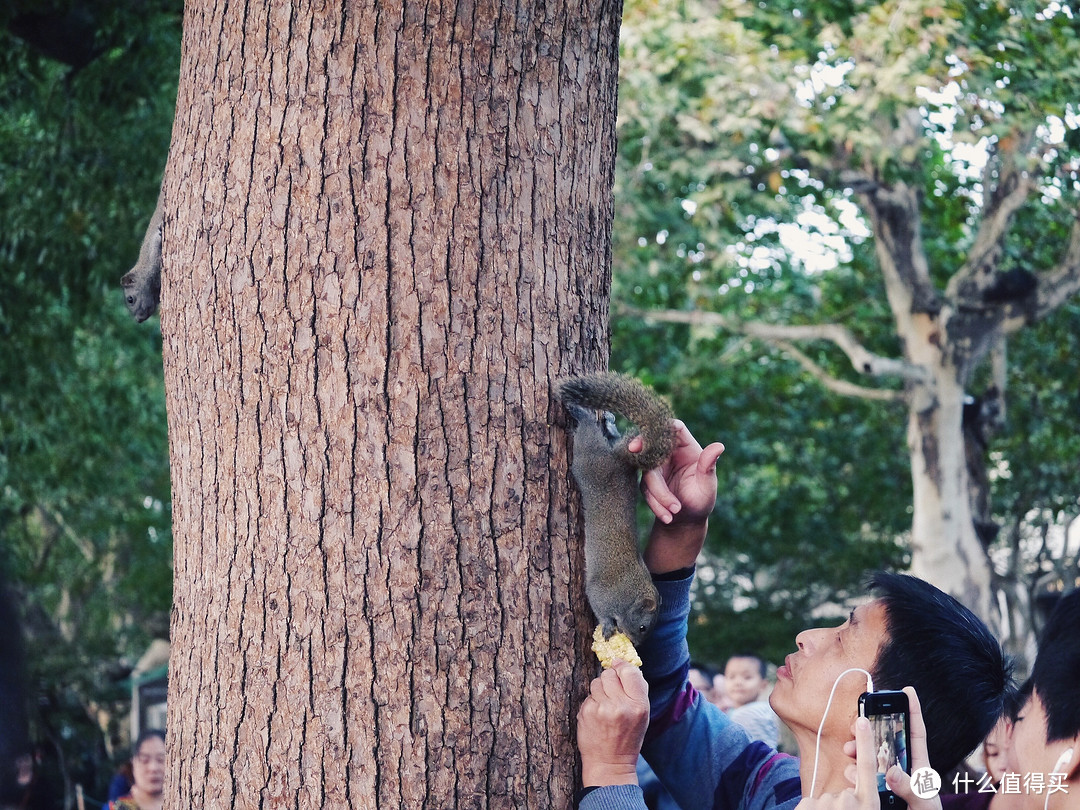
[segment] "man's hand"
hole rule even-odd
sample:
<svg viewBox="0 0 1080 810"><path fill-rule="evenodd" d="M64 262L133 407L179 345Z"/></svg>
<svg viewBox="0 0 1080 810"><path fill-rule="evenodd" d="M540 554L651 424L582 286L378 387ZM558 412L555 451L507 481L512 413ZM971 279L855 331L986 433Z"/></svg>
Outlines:
<svg viewBox="0 0 1080 810"><path fill-rule="evenodd" d="M927 750L926 731L921 712L921 706L917 695L913 687L907 686L902 690L908 695L910 720L911 766L913 772L923 768L930 768ZM892 765L886 775L886 784L895 794L907 802L909 810L941 810L942 806L940 797L936 795L930 799L921 799L916 796L912 788L912 777L898 766Z"/></svg>
<svg viewBox="0 0 1080 810"><path fill-rule="evenodd" d="M877 789L877 777L878 759L869 722L864 718L857 718L854 731L855 739L846 743L844 749L846 756L855 756L856 764L849 767L845 775L855 785L836 794L825 794L817 798L804 797L795 810L879 810L880 806ZM925 727L918 698L911 686L903 688L909 699L911 758L912 769L929 768ZM911 778L899 765L893 764L886 774L886 786L907 803L909 810L941 810L942 806L938 795L931 799L921 799L915 796L911 786Z"/></svg>
<svg viewBox="0 0 1080 810"><path fill-rule="evenodd" d="M646 501L657 517L644 554L647 566L652 573L664 573L694 565L704 543L707 519L715 503L717 487L715 464L725 448L721 443L712 443L703 449L682 421L675 419L676 439L675 447L667 462L661 467L645 472L642 477L641 488ZM635 448L633 440L628 447L632 452Z"/></svg>
<svg viewBox="0 0 1080 810"><path fill-rule="evenodd" d="M582 703L577 716L577 738L582 760L582 780L585 787L600 785L637 784L636 766L649 718L648 686L639 669L617 658L611 667L592 681L590 694Z"/></svg>

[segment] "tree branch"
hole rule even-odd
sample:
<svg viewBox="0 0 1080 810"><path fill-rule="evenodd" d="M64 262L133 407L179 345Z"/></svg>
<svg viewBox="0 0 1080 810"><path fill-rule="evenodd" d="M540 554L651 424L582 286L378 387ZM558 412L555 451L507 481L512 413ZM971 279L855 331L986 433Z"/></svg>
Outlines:
<svg viewBox="0 0 1080 810"><path fill-rule="evenodd" d="M800 365L827 389L841 395L881 401L898 401L904 398L904 392L887 389L875 389L857 385L832 376L792 344L783 340L771 341L775 345L791 355Z"/></svg>
<svg viewBox="0 0 1080 810"><path fill-rule="evenodd" d="M1038 273L1034 304L1027 310L1020 311L1004 320L1003 329L1007 334L1021 329L1025 324L1040 320L1061 306L1066 300L1080 292L1080 211L1071 231L1068 245L1060 263L1047 272Z"/></svg>
<svg viewBox="0 0 1080 810"><path fill-rule="evenodd" d="M935 316L941 309L941 301L930 277L929 267L921 237L921 220L917 190L899 181L891 187L881 185L860 196L873 227L876 251L886 284L886 290L892 310L898 317L905 313L927 313Z"/></svg>
<svg viewBox="0 0 1080 810"><path fill-rule="evenodd" d="M625 309L624 314L652 321L714 327L755 338L783 347L797 357L806 357L789 345L791 341L826 340L832 342L846 354L857 372L873 376L897 376L907 381L922 383L930 379L924 368L895 359L881 357L869 351L844 327L837 324L827 324L799 326L770 324L757 321L743 322L714 312L695 310L691 311L671 310L638 310ZM878 392L869 398L894 399L893 393L900 397L900 392ZM853 395L868 397L868 392L876 390L852 386L859 393L847 392ZM813 373L824 382L825 371L815 365ZM835 380L840 385L852 385Z"/></svg>
<svg viewBox="0 0 1080 810"><path fill-rule="evenodd" d="M979 227L965 263L951 278L946 289L946 296L961 304L969 300L981 303L981 294L986 286L992 283L1004 241L1014 214L1026 201L1035 187L1035 178L1019 165L1019 155L1027 153L1032 141L1031 133L1002 139L998 144L998 182L988 194ZM990 164L984 176L984 190L989 187Z"/></svg>

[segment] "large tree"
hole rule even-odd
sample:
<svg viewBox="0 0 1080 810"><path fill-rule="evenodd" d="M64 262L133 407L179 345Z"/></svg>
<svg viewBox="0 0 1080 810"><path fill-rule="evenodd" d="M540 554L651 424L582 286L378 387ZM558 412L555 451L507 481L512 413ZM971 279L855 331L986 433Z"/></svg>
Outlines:
<svg viewBox="0 0 1080 810"><path fill-rule="evenodd" d="M1008 459L988 453L1010 392L1005 346L1027 327L1059 314L1080 288L1079 161L1075 84L1080 45L1069 10L1037 3L716 3L630 3L624 28L621 172L617 298L635 319L690 325L677 340L705 341L712 329L769 347L833 392L905 410L911 500L910 535L911 569L958 596L1005 631L1024 633L1013 617L1002 621L994 588L1015 589L1017 583L995 575L990 556L1000 520L988 497L993 479L1009 476ZM882 478L878 491L895 498L907 489ZM819 252L817 258L793 247L796 232ZM721 358L740 351L732 341Z"/></svg>
<svg viewBox="0 0 1080 810"><path fill-rule="evenodd" d="M573 715L590 673L576 512L570 507L561 412L550 398L550 380L566 372L603 366L606 357L619 5L369 2L343 4L188 2L177 112L164 189L164 263L161 310L173 491L175 560L173 655L170 665L170 807L566 807L574 786Z"/></svg>

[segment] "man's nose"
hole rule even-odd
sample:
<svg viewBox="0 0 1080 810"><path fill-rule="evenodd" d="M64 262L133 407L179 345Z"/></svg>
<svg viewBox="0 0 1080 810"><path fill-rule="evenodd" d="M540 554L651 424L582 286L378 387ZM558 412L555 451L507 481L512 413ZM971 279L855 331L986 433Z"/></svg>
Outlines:
<svg viewBox="0 0 1080 810"><path fill-rule="evenodd" d="M814 628L801 631L796 637L796 643L799 650L808 653L812 653L816 644L816 637L823 628Z"/></svg>

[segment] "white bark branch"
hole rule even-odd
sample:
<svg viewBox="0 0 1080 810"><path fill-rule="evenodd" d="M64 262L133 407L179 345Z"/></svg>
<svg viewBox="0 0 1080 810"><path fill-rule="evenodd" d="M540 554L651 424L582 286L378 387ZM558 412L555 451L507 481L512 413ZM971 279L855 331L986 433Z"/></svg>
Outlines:
<svg viewBox="0 0 1080 810"><path fill-rule="evenodd" d="M789 354L809 373L827 389L841 395L881 401L898 401L904 399L904 392L895 390L869 388L845 381L831 375L788 341L779 340L771 342Z"/></svg>
<svg viewBox="0 0 1080 810"><path fill-rule="evenodd" d="M892 310L899 320L912 313L937 313L941 307L940 297L930 277L930 271L921 236L921 217L917 190L899 181L890 187L881 186L859 196L866 209L873 228L875 249L886 284L886 290Z"/></svg>
<svg viewBox="0 0 1080 810"><path fill-rule="evenodd" d="M1002 320L1002 332L1006 334L1017 332L1026 325L1044 318L1062 305L1067 300L1080 292L1080 211L1071 231L1069 242L1062 260L1052 269L1037 274L1037 282L1034 302L1024 306L1012 306L1006 311Z"/></svg>
<svg viewBox="0 0 1080 810"><path fill-rule="evenodd" d="M1062 304L1064 300L1080 291L1080 212L1077 212L1077 217L1071 230L1069 243L1061 262L1047 274L1040 276L1036 309L1036 318L1041 318Z"/></svg>
<svg viewBox="0 0 1080 810"><path fill-rule="evenodd" d="M982 285L972 283L980 272L988 283L997 267L1002 245L1009 231L1010 224L1015 213L1026 201L1036 186L1036 178L1018 165L1018 157L1028 152L1032 139L1030 133L1009 139L1010 148L1003 150L999 141L998 164L999 180L988 196L979 227L965 263L948 282L946 296L954 300L979 295ZM984 188L988 188L989 167L984 180Z"/></svg>
<svg viewBox="0 0 1080 810"><path fill-rule="evenodd" d="M877 377L896 376L911 382L922 383L929 381L928 372L921 367L897 359L881 357L868 350L844 327L837 324L806 325L802 326L771 324L755 321L743 322L714 312L670 310L627 310L626 314L652 321L714 327L755 338L777 345L782 345L794 355L806 357L789 345L791 341L828 340L842 350L859 373ZM887 391L876 394L869 398L891 399L900 392ZM867 396L866 392L876 390L853 386L852 395ZM826 372L815 365L814 375L822 380ZM850 384L835 380L839 384L846 386Z"/></svg>

